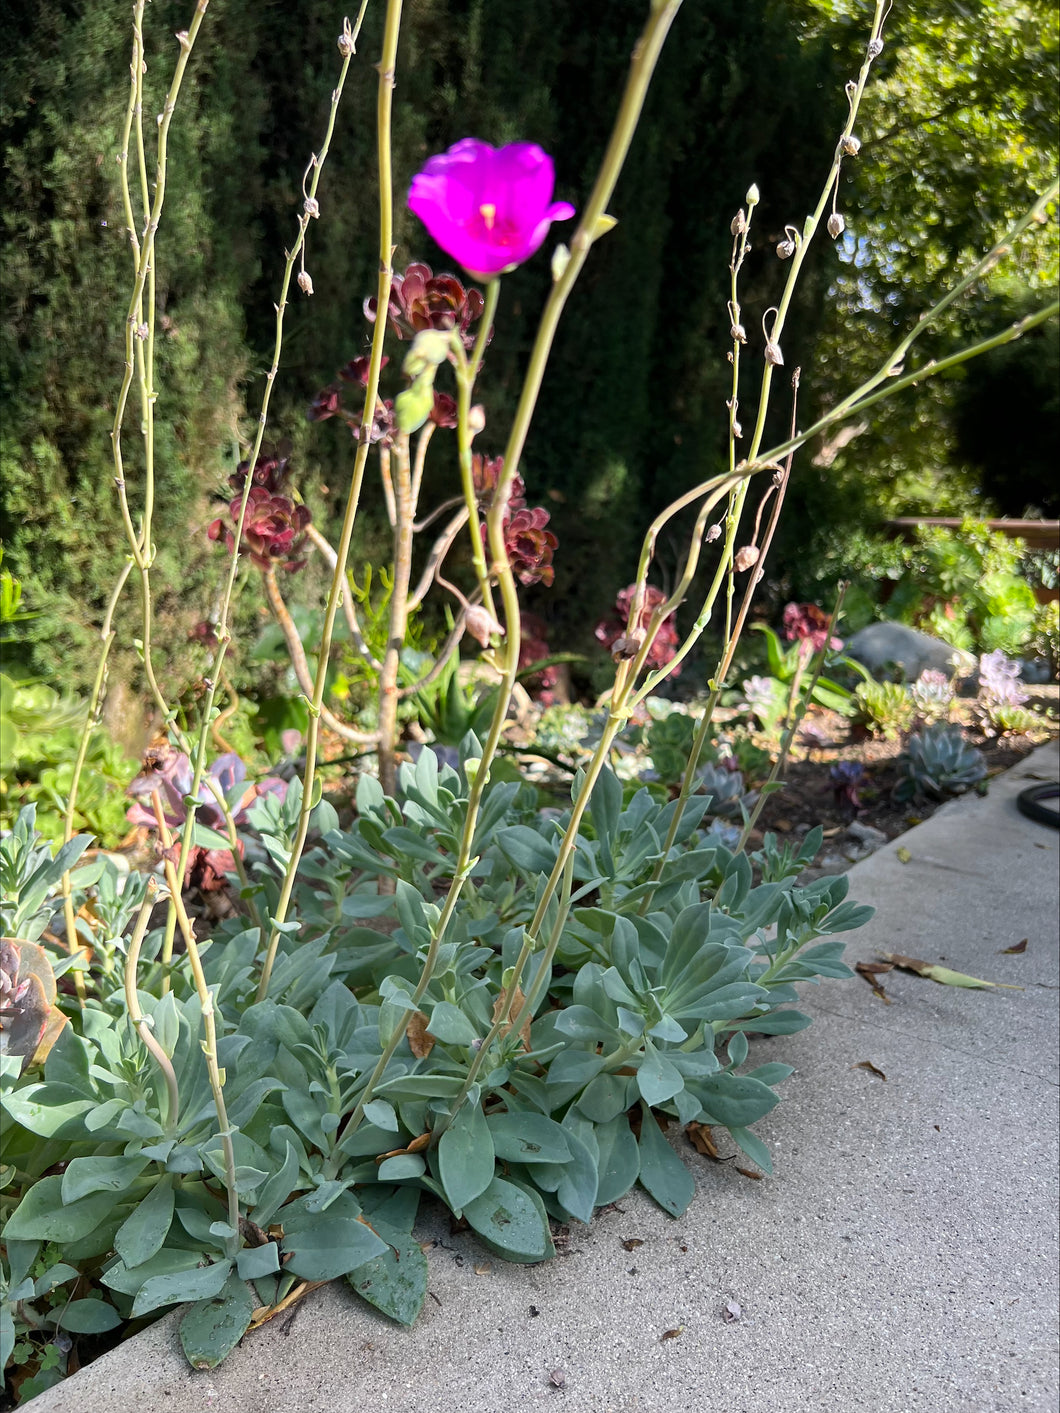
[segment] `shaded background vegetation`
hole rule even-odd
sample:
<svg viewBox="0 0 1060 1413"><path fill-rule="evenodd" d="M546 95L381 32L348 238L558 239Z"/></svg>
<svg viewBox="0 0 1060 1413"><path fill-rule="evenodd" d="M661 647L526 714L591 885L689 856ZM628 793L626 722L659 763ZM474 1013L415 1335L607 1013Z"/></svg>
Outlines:
<svg viewBox="0 0 1060 1413"><path fill-rule="evenodd" d="M555 588L538 600L555 647L584 647L594 623L632 573L640 526L676 492L720 468L724 461L729 223L752 180L764 194L742 294L754 348L759 317L782 286L775 241L812 206L846 110L841 88L861 60L869 7L813 0L685 0L612 208L620 224L596 249L564 322L524 462L531 501L548 505L560 540ZM29 0L9 5L0 75L4 140L5 303L1 342L4 557L38 616L23 626L22 669L53 676L60 663L75 686L91 675L94 627L125 548L113 491L108 435L121 371L121 330L129 278L115 163L128 80L127 4ZM182 95L172 143L170 193L158 243L161 314L157 539L160 649L178 686L202 671L186 635L217 594L219 551L204 538L220 490L252 426L272 348L273 308L307 158L319 144L335 74L341 10L315 0L300 5L214 0ZM1054 6L938 1L895 11L865 110L862 157L846 165L840 203L851 229L838 248L822 244L813 256L784 342L786 363L804 367L801 421L848 389L925 306L941 275L962 267L1039 191L1055 161L1057 50ZM1056 329L1047 329L957 376L907 396L847 444L803 455L771 581L775 593L822 594L842 570L844 532L899 512L1056 510L1050 454L1056 440ZM399 60L394 147L399 192L426 156L468 132L496 143L531 137L556 155L559 198L582 202L602 152L644 0L419 0L408 5ZM291 302L270 440L290 439L302 489L321 524L340 502L353 448L339 424L307 425L305 406L368 338L360 305L375 283L374 76L382 8L370 6L309 239L307 262L317 295ZM504 282L499 329L482 386L490 421L479 445L497 453L550 275L543 255ZM1017 252L1015 263L917 357L925 358L1020 314L1056 276L1055 238ZM149 85L156 112L188 6L155 0L148 12ZM403 210L397 213L398 263L444 260ZM379 511L372 501L351 564L385 556ZM239 601L241 631L252 638L262 610L251 578ZM440 500L455 483L455 453L447 450L430 472ZM321 586L310 570L295 593L311 599ZM134 636L134 595L126 594L126 642ZM661 545L660 569L672 567L676 546ZM778 435L790 411L776 400Z"/></svg>

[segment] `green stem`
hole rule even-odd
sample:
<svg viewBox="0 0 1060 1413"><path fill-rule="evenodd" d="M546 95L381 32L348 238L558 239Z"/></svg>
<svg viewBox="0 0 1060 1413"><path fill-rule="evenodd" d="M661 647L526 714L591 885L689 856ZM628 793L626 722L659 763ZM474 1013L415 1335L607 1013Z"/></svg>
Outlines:
<svg viewBox="0 0 1060 1413"><path fill-rule="evenodd" d="M316 681L309 708L302 804L290 858L281 888L256 994L258 1001L266 997L281 933L275 925L285 922L309 827L315 777L320 718L335 621L343 592L348 592L346 569L368 453L372 416L378 394L386 318L377 318L373 330L364 407L351 481L321 635ZM377 137L379 192L379 268L376 308L382 312L388 308L393 274L393 192L391 134L393 88L403 0L388 0L385 22L377 92ZM335 93L328 133L329 141L341 82ZM288 262L284 285L285 299L294 260ZM350 56L347 52L342 75L344 80Z"/></svg>

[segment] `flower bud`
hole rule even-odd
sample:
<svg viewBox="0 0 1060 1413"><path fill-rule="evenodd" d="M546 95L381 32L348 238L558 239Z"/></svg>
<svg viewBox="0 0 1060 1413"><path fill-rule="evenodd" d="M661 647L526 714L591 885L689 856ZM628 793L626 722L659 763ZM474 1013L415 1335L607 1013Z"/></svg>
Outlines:
<svg viewBox="0 0 1060 1413"><path fill-rule="evenodd" d="M759 549L753 545L747 545L740 548L736 553L734 560L734 566L737 572L744 572L755 565L759 557Z"/></svg>
<svg viewBox="0 0 1060 1413"><path fill-rule="evenodd" d="M746 215L742 207L736 214L733 218L730 224L731 233L735 236L742 234L747 230L747 222Z"/></svg>
<svg viewBox="0 0 1060 1413"><path fill-rule="evenodd" d="M841 143L841 150L845 155L856 156L860 153L861 144L860 139L850 134L843 136Z"/></svg>
<svg viewBox="0 0 1060 1413"><path fill-rule="evenodd" d="M433 378L418 378L409 388L399 393L395 401L394 412L398 428L402 431L410 434L418 430L427 419L433 407Z"/></svg>
<svg viewBox="0 0 1060 1413"><path fill-rule="evenodd" d="M314 292L313 283L312 279L308 272L303 269L299 273L297 277L297 282L300 288L307 296L311 296Z"/></svg>
<svg viewBox="0 0 1060 1413"><path fill-rule="evenodd" d="M833 211L827 222L827 230L829 235L834 239L839 237L845 229L845 221L842 215Z"/></svg>
<svg viewBox="0 0 1060 1413"><path fill-rule="evenodd" d="M760 193L756 184L752 184L749 188L745 196L746 203L750 207L756 206L760 199Z"/></svg>
<svg viewBox="0 0 1060 1413"><path fill-rule="evenodd" d="M504 629L482 604L468 606L465 615L465 622L467 630L483 648L488 647L491 634L496 633L500 636L504 636Z"/></svg>
<svg viewBox="0 0 1060 1413"><path fill-rule="evenodd" d="M446 330L439 330L428 328L417 333L403 362L402 371L407 377L416 378L428 367L436 367L446 360L450 346L450 332Z"/></svg>
<svg viewBox="0 0 1060 1413"><path fill-rule="evenodd" d="M486 417L484 407L480 404L476 404L469 409L468 420L468 426L471 436L475 436L483 430L486 424Z"/></svg>

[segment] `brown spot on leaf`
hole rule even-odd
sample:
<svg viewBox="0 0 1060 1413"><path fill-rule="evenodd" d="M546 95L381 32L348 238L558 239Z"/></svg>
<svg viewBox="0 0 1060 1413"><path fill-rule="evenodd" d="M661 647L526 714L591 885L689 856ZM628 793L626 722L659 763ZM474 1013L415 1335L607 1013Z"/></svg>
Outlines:
<svg viewBox="0 0 1060 1413"><path fill-rule="evenodd" d="M418 1059L426 1058L430 1053L435 1043L435 1038L427 1030L428 1016L420 1011L415 1011L409 1021L406 1028L406 1034L412 1054Z"/></svg>

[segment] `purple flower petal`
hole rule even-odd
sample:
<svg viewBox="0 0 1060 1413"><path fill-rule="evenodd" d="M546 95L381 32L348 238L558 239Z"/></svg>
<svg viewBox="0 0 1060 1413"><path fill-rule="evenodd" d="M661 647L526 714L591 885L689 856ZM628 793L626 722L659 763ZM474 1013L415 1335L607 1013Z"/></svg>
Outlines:
<svg viewBox="0 0 1060 1413"><path fill-rule="evenodd" d="M411 184L407 205L422 221L437 244L475 276L487 278L513 268L531 256L543 244L552 221L569 219L576 213L568 202L553 202L554 168L552 160L536 143L515 143L499 149L468 137L454 144L446 153L432 157Z"/></svg>

